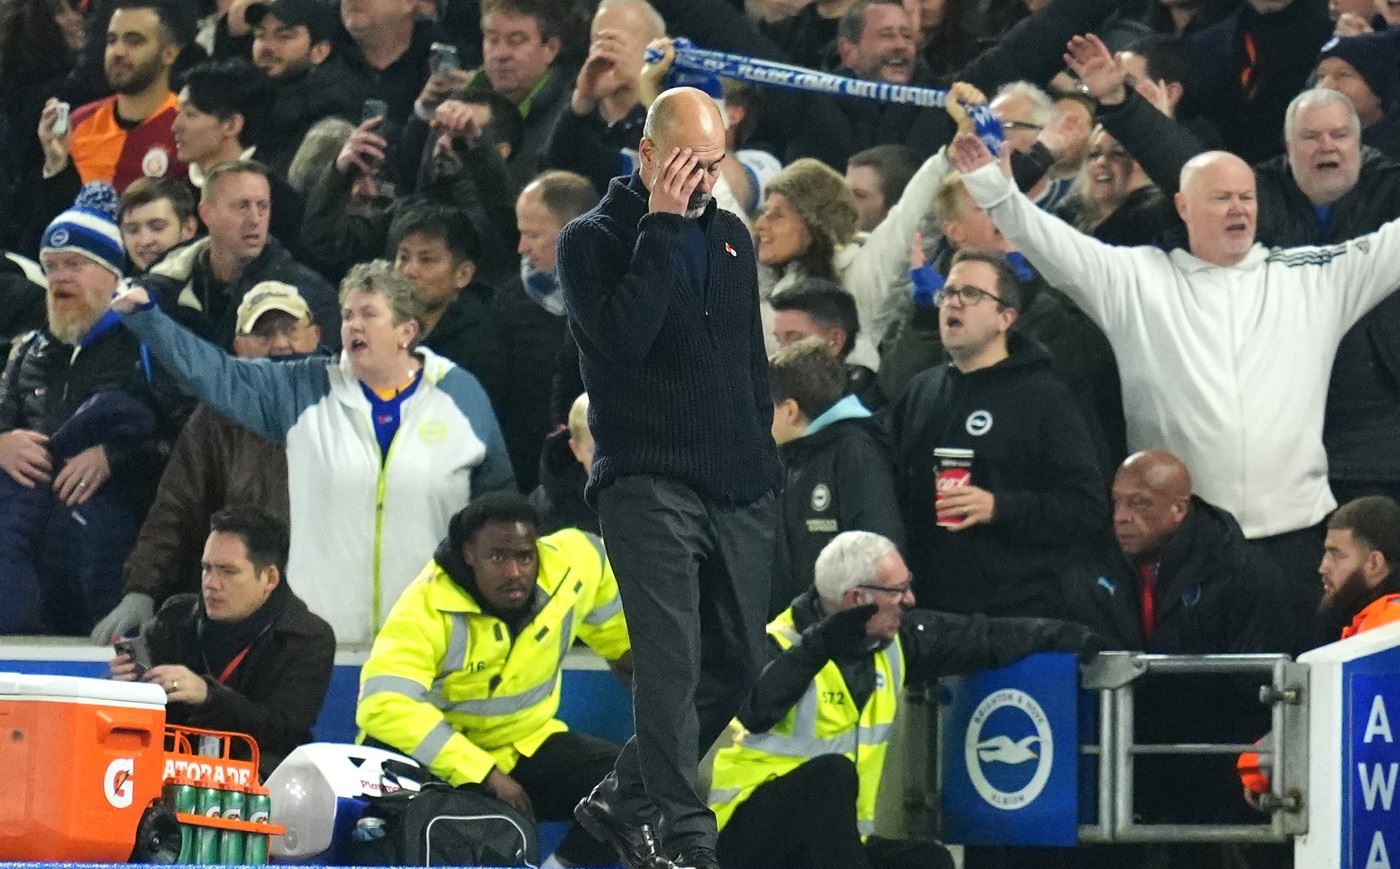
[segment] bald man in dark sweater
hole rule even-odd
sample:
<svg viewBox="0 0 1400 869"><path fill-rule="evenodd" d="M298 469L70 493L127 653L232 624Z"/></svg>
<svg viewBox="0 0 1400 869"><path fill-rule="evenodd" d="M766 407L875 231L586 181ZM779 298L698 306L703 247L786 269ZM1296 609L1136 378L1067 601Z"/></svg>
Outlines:
<svg viewBox="0 0 1400 869"><path fill-rule="evenodd" d="M615 770L575 812L589 831L614 844L628 867L714 867L715 821L694 781L699 758L726 726L750 688L761 660L772 546L772 493L778 474L765 351L759 316L756 260L748 232L737 217L717 208L710 194L726 152L723 123L712 98L693 88L665 92L651 107L641 141L639 173L612 181L602 203L564 228L558 241L558 270L591 406L589 420L596 447L586 497L596 506L626 611L634 654L636 736L625 745Z"/></svg>

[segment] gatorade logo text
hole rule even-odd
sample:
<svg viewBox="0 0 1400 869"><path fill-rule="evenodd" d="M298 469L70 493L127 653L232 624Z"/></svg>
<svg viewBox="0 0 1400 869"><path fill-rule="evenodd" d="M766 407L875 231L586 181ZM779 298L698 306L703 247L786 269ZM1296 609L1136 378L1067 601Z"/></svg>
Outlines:
<svg viewBox="0 0 1400 869"><path fill-rule="evenodd" d="M117 758L108 765L103 780L104 796L113 807L123 809L132 806L134 794L134 784L132 778L134 774L134 760L130 758Z"/></svg>
<svg viewBox="0 0 1400 869"><path fill-rule="evenodd" d="M186 760L167 756L162 779L166 781L177 777L200 786L216 785L230 783L246 785L251 783L251 773L249 769L204 761Z"/></svg>

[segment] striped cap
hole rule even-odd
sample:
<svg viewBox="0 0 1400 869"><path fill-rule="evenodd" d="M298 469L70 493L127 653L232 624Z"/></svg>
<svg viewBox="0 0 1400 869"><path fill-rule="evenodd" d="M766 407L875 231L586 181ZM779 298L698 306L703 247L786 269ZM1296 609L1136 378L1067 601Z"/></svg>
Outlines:
<svg viewBox="0 0 1400 869"><path fill-rule="evenodd" d="M41 251L68 251L84 255L112 271L120 278L125 274L126 257L120 232L116 219L118 204L115 189L108 182L94 181L84 186L72 207L58 216L49 225L42 236Z"/></svg>

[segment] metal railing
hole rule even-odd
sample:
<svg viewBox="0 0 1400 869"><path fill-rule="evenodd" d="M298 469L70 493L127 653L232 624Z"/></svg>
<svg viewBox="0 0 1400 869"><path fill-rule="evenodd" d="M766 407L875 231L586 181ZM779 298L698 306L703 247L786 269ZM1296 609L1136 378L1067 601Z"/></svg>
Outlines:
<svg viewBox="0 0 1400 869"><path fill-rule="evenodd" d="M1098 742L1080 745L1081 754L1097 757L1097 822L1080 825L1079 839L1084 843L1213 842L1261 843L1281 842L1306 831L1308 666L1295 663L1286 655L1254 654L1181 656L1107 652L1081 667L1081 688L1098 693ZM1269 820L1256 824L1139 823L1135 818L1135 759L1143 756L1234 755L1255 750L1271 764L1271 793L1264 795L1260 806L1269 813ZM1135 738L1135 687L1148 675L1200 675L1204 676L1267 675L1271 682L1260 691L1260 700L1271 707L1272 736L1262 744L1193 742L1173 743L1136 743Z"/></svg>

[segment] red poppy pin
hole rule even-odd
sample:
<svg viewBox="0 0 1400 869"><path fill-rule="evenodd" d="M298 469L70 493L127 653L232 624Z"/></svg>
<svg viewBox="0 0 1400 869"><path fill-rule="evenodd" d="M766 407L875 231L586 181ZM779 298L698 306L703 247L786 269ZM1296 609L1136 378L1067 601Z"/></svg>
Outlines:
<svg viewBox="0 0 1400 869"><path fill-rule="evenodd" d="M724 246L726 253L732 257L736 257L737 253L736 252L730 243L726 242Z"/></svg>

